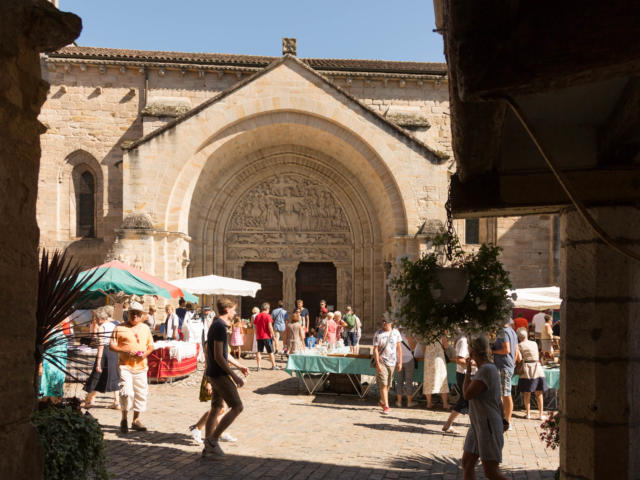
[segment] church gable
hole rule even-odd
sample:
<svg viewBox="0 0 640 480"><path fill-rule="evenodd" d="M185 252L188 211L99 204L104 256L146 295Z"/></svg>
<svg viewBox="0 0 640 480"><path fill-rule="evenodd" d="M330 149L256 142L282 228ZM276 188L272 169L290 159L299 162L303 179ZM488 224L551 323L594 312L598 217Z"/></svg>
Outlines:
<svg viewBox="0 0 640 480"><path fill-rule="evenodd" d="M295 57L286 55L259 72L210 99L136 141L124 146L128 150L132 150L167 132L175 130L182 124L190 121L195 117L211 115L214 111L236 107L249 99L258 104L255 112L273 110L295 110L298 105L286 103L297 95L306 94L317 98L318 105L324 104L323 95L328 95L369 123L377 126L418 152L431 162L440 163L448 158L446 154L435 151L400 127L337 86L332 82ZM319 110L312 113L320 114ZM244 97L243 101L238 99Z"/></svg>

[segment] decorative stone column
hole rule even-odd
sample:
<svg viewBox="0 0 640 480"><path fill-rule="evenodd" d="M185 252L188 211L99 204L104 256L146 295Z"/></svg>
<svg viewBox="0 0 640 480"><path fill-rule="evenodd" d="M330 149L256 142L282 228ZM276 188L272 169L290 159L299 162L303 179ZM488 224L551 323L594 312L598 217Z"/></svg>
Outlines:
<svg viewBox="0 0 640 480"><path fill-rule="evenodd" d="M277 263L279 269L283 274L283 298L286 310L291 311L295 308L296 280L296 273L299 262L297 261L282 261Z"/></svg>
<svg viewBox="0 0 640 480"><path fill-rule="evenodd" d="M561 479L636 479L640 468L640 457L637 453L640 440L640 263L613 250L598 238L577 212L570 210L561 214L561 239L562 245L561 268L561 288L563 300L561 331L561 360L562 364L561 387ZM640 208L618 206L589 209L596 220L612 238L633 251L640 252Z"/></svg>
<svg viewBox="0 0 640 480"><path fill-rule="evenodd" d="M345 306L353 303L352 293L353 291L352 266L351 262L334 262L336 269L337 308L342 311L345 307Z"/></svg>

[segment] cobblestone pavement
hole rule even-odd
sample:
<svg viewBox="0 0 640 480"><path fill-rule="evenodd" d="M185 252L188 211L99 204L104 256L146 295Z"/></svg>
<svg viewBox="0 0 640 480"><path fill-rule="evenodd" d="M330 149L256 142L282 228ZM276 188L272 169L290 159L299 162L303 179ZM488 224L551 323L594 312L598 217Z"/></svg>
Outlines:
<svg viewBox="0 0 640 480"><path fill-rule="evenodd" d="M170 384L151 384L148 409L141 417L149 432L119 433L120 412L105 408L111 400L110 395L99 395L91 412L102 424L107 445L108 467L113 479L133 478L137 480L154 479L274 478L283 479L384 479L416 478L453 480L462 478L460 463L463 442L468 426L468 417L462 415L457 425L460 435L444 435L440 429L447 416L444 411L426 411L423 403L417 408L393 408L388 416L381 415L374 393L363 401L353 396L326 394L308 396L295 378L282 371L263 370L256 373L254 360L243 360L252 372L240 393L246 408L228 431L238 438L238 443L220 443L227 454L223 459L201 459L201 447L193 443L187 427L197 421L208 405L197 400L202 371ZM559 463L558 452L545 449L538 437L540 421L523 419L523 412L516 412L512 430L506 433L503 468L513 480L550 479ZM83 396L80 385L69 385L69 393ZM478 478L484 478L479 467Z"/></svg>

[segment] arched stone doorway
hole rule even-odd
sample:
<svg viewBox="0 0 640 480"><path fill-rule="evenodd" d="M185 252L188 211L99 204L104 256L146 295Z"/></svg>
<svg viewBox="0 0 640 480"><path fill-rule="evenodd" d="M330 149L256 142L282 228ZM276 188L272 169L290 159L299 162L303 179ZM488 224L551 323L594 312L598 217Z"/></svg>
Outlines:
<svg viewBox="0 0 640 480"><path fill-rule="evenodd" d="M282 293L287 308L292 309L296 298L296 273L303 262L323 262L332 264L335 271L336 308L342 308L349 303L354 305L363 318L368 319L381 312L384 305L384 277L380 273L382 262L382 245L378 220L372 212L367 193L357 179L346 176L336 161L319 152L296 146L282 146L261 150L236 161L236 167L225 172L224 176L210 177L205 172L194 193L191 209L190 233L192 240L192 275L215 273L240 278L247 262L276 262L283 277Z"/></svg>

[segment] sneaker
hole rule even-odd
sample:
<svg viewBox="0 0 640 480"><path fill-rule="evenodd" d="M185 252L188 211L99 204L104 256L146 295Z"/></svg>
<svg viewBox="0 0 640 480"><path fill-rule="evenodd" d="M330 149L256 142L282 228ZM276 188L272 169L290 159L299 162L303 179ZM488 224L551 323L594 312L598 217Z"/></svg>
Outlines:
<svg viewBox="0 0 640 480"><path fill-rule="evenodd" d="M220 436L219 441L228 442L237 442L237 438L226 432L225 432Z"/></svg>
<svg viewBox="0 0 640 480"><path fill-rule="evenodd" d="M402 402L400 401L396 401L396 406L398 407L402 407Z"/></svg>
<svg viewBox="0 0 640 480"><path fill-rule="evenodd" d="M418 406L418 403L413 401L412 401L407 404L407 407L414 407Z"/></svg>
<svg viewBox="0 0 640 480"><path fill-rule="evenodd" d="M272 370L279 370L282 368L278 365L273 365L272 368Z"/></svg>
<svg viewBox="0 0 640 480"><path fill-rule="evenodd" d="M207 439L204 443L205 446L202 452L202 456L206 458L219 458L225 455L223 451L217 442L212 442L211 440Z"/></svg>
<svg viewBox="0 0 640 480"><path fill-rule="evenodd" d="M202 434L200 429L199 429L195 427L197 426L193 425L189 427L189 432L193 440L198 444L203 444Z"/></svg>
<svg viewBox="0 0 640 480"><path fill-rule="evenodd" d="M530 419L531 417L532 416L528 413L526 414L525 415L525 419Z"/></svg>
<svg viewBox="0 0 640 480"><path fill-rule="evenodd" d="M546 416L548 415L544 415L544 414L540 416L539 419L541 421L546 421L548 417Z"/></svg>
<svg viewBox="0 0 640 480"><path fill-rule="evenodd" d="M128 433L129 429L128 428L128 424L127 420L122 420L120 424L120 432L124 434Z"/></svg>
<svg viewBox="0 0 640 480"><path fill-rule="evenodd" d="M390 408L385 406L386 407L383 407L382 413L385 414L389 414L390 412Z"/></svg>
<svg viewBox="0 0 640 480"><path fill-rule="evenodd" d="M261 367L257 367L257 372L260 372L261 371Z"/></svg>

